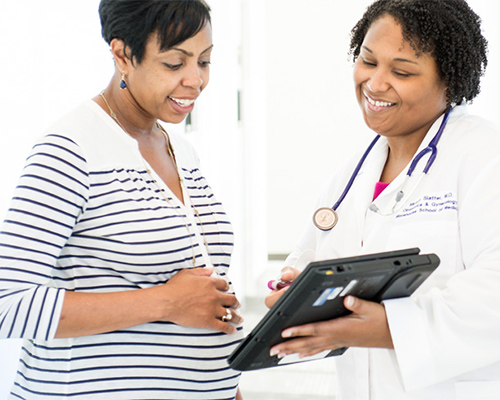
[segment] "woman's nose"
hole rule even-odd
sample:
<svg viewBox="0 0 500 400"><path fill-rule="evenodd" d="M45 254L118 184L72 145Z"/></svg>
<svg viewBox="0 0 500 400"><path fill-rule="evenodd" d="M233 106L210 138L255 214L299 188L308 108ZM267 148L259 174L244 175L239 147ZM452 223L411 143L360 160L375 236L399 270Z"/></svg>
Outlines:
<svg viewBox="0 0 500 400"><path fill-rule="evenodd" d="M204 73L201 68L198 65L194 66L194 65L187 69L187 73L183 81L183 85L186 86L196 88L200 88L203 86L204 80Z"/></svg>

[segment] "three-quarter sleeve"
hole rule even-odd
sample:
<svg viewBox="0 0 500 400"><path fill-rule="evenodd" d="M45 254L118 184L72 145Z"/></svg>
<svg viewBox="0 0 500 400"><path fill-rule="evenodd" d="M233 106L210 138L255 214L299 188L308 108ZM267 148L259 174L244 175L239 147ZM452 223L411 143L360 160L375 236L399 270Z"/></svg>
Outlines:
<svg viewBox="0 0 500 400"><path fill-rule="evenodd" d="M58 324L64 298L64 291L55 287L52 280L53 272L57 265L57 260L88 200L89 183L85 160L78 145L63 136L57 135L47 135L36 144L27 160L22 175L16 188L0 234L0 338L21 338L47 340L54 337Z"/></svg>

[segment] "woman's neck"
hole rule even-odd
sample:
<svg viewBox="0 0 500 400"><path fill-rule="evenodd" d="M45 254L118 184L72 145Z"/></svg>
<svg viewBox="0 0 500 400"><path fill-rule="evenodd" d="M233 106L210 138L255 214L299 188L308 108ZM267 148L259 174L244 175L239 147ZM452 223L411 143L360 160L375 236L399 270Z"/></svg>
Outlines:
<svg viewBox="0 0 500 400"><path fill-rule="evenodd" d="M129 89L120 89L117 82L115 82L116 78L115 76L103 93L105 101L103 101L102 95L93 99L109 114L111 109L115 114L117 122L128 134L138 140L145 139L154 133L156 125L156 120L146 115L146 112L138 107L137 103L130 92L125 92Z"/></svg>

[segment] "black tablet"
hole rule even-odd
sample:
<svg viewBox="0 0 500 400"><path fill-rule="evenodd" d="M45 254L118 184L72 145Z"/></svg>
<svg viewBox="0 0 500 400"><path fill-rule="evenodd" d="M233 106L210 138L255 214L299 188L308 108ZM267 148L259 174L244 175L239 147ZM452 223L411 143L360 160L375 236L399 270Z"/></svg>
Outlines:
<svg viewBox="0 0 500 400"><path fill-rule="evenodd" d="M285 328L317 321L327 320L346 315L350 312L343 306L344 297L350 294L363 299L379 302L386 299L410 296L436 268L441 260L434 254L421 255L418 248L345 258L311 262L279 300L275 304L228 358L228 362L231 368L242 371L259 369L339 355L343 354L347 348L324 352L315 356L300 359L295 355L286 356L281 359L269 355L271 347L285 340L280 335Z"/></svg>

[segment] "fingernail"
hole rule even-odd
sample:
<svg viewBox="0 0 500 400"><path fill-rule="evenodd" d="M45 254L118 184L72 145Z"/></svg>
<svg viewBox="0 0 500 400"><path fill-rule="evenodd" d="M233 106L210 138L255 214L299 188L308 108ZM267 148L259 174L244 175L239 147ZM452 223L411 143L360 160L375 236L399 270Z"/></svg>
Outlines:
<svg viewBox="0 0 500 400"><path fill-rule="evenodd" d="M279 354L279 350L275 349L271 349L270 353L270 357L273 357Z"/></svg>
<svg viewBox="0 0 500 400"><path fill-rule="evenodd" d="M346 299L346 305L350 307L352 307L354 305L354 301L355 301L353 296L348 296Z"/></svg>
<svg viewBox="0 0 500 400"><path fill-rule="evenodd" d="M291 337L293 332L290 330L286 331L285 330L282 334L283 339L284 338L288 338Z"/></svg>
<svg viewBox="0 0 500 400"><path fill-rule="evenodd" d="M279 280L282 280L285 275L289 272L291 271L285 270L283 271L281 271L279 278Z"/></svg>

